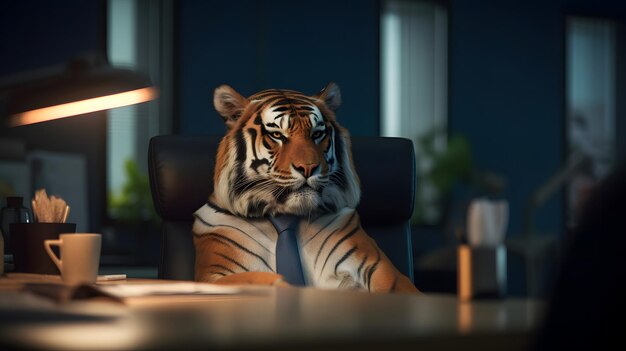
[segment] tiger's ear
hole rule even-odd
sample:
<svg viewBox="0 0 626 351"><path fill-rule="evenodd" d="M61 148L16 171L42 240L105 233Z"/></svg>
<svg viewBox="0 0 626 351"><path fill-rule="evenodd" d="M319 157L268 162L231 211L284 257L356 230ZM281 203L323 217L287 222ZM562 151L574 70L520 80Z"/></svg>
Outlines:
<svg viewBox="0 0 626 351"><path fill-rule="evenodd" d="M320 100L325 103L327 107L334 111L340 107L341 103L341 93L339 87L335 83L331 82L315 96Z"/></svg>
<svg viewBox="0 0 626 351"><path fill-rule="evenodd" d="M229 129L233 126L249 102L247 99L242 96L231 87L227 85L222 85L215 89L213 98L214 106L217 111L223 118L226 125Z"/></svg>

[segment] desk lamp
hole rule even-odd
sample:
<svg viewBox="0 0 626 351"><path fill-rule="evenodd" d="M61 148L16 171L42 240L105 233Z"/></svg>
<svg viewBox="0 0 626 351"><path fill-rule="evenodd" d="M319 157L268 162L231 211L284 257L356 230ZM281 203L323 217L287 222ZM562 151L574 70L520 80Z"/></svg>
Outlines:
<svg viewBox="0 0 626 351"><path fill-rule="evenodd" d="M31 74L6 80L0 83L0 114L4 120L4 127L15 127L94 112L154 100L157 96L157 92L150 82L148 78L130 70L114 68L107 64L105 60L90 56L85 56L70 61L65 67L48 72Z"/></svg>
<svg viewBox="0 0 626 351"><path fill-rule="evenodd" d="M102 56L87 54L71 60L67 65L47 68L37 71L33 71L16 76L0 79L0 129L17 127L100 111L154 100L158 94L147 77L130 70L111 67Z"/></svg>
<svg viewBox="0 0 626 351"><path fill-rule="evenodd" d="M559 169L556 173L534 191L531 195L526 205L524 215L524 235L519 238L512 238L507 240L507 249L521 254L526 263L526 276L527 292L528 296L535 296L539 293L536 281L538 274L536 271L538 262L540 262L551 254L558 254L555 236L537 235L534 223L534 212L548 201L565 183L571 179L582 170L589 168L592 161L591 157L587 154L578 152L571 155L566 164Z"/></svg>

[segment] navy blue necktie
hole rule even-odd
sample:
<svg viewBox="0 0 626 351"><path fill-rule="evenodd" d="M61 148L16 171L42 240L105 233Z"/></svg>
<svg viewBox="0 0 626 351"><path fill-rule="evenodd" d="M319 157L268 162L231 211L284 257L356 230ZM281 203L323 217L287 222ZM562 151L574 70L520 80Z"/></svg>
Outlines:
<svg viewBox="0 0 626 351"><path fill-rule="evenodd" d="M297 233L299 218L291 215L279 215L274 217L269 217L269 219L276 229L279 235L276 246L276 263L277 273L283 275L287 282L293 285L305 286L305 282L299 253Z"/></svg>

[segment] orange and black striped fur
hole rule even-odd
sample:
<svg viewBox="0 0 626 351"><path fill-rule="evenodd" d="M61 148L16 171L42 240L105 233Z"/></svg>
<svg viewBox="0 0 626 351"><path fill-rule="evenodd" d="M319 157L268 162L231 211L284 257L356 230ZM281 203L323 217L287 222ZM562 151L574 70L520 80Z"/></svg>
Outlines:
<svg viewBox="0 0 626 351"><path fill-rule="evenodd" d="M359 181L352 163L349 134L336 121L334 112L341 102L340 91L332 82L317 95L309 96L291 90L267 90L245 98L228 86L220 86L215 90L214 104L229 129L219 145L214 177L214 192L207 203L196 212L193 229L196 258L195 270L196 280L223 283L274 284L281 281L281 276L276 273L276 259L275 250L278 234L266 216L281 214L292 214L300 217L298 238L301 261L307 285L324 288L350 288L381 292L395 291L410 292L417 291L409 279L400 273L362 228L355 209L360 199Z"/></svg>

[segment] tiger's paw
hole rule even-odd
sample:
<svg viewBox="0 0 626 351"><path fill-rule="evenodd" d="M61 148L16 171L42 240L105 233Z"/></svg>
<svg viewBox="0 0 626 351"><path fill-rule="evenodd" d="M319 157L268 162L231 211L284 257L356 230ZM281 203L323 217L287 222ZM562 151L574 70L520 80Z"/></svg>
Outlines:
<svg viewBox="0 0 626 351"><path fill-rule="evenodd" d="M215 282L215 284L232 285L265 285L270 286L274 285L279 286L285 286L289 285L283 278L283 276L275 273L267 272L246 272L242 273L238 273L222 277Z"/></svg>

